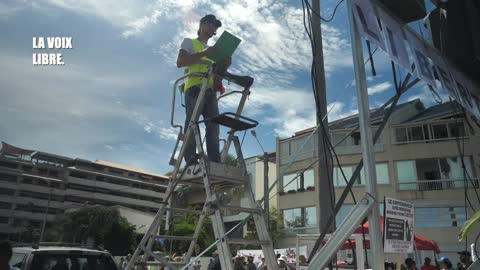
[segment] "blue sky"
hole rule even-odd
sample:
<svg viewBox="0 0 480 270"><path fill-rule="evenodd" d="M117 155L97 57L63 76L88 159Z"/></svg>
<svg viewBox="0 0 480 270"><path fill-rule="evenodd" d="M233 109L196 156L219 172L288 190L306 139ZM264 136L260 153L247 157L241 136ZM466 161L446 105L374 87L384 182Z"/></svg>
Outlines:
<svg viewBox="0 0 480 270"><path fill-rule="evenodd" d="M225 29L243 39L234 56L231 70L236 73L253 76L256 80L244 114L261 122L255 132L266 151L274 151L277 137L283 138L315 124L315 112L310 80L311 49L303 25L301 1L263 0L136 0L8 0L0 2L0 31L3 37L0 46L0 140L20 147L91 160L106 160L136 167L156 173L164 173L172 169L168 161L175 142L176 130L170 127L170 116L173 81L184 72L174 66L179 47L183 37L195 37L199 19L206 13L216 14L223 24L217 36ZM322 24L327 82L328 106L334 106L329 115L329 119L337 119L357 112L346 3L342 3L333 22ZM371 107L377 107L390 98L394 93L389 59L379 50L374 57L378 75L373 78L368 64L367 69ZM73 49L55 50L32 49L32 37L67 36L73 38ZM65 66L33 66L32 53L63 53ZM405 94L403 101L420 98L429 106L435 101L423 84ZM243 146L245 157L262 153L254 138L247 132ZM330 17L337 0L321 0L323 17ZM225 98L220 105L221 111L235 111L236 98ZM176 122L183 122L183 107L176 105ZM240 90L235 85L226 85L227 90Z"/></svg>

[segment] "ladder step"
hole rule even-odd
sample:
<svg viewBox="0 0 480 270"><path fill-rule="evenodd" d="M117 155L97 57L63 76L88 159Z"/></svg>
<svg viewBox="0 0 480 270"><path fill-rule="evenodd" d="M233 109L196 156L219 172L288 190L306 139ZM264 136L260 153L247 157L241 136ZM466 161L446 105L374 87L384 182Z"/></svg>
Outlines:
<svg viewBox="0 0 480 270"><path fill-rule="evenodd" d="M230 244L250 245L258 245L265 246L270 245L270 242L265 240L264 241L260 240L254 240L256 239L251 240L249 239L245 239L239 238L241 239L229 239L226 241Z"/></svg>
<svg viewBox="0 0 480 270"><path fill-rule="evenodd" d="M242 212L251 213L255 213L260 214L261 212L262 211L256 208L248 208L235 206L227 205L218 205L219 208L227 210Z"/></svg>
<svg viewBox="0 0 480 270"><path fill-rule="evenodd" d="M228 127L236 131L241 131L253 128L257 126L258 122L252 119L239 115L230 112L226 112L210 118L209 118L203 121L207 122L209 121L218 124L222 126Z"/></svg>
<svg viewBox="0 0 480 270"><path fill-rule="evenodd" d="M156 238L160 238L172 240L187 241L192 241L196 239L194 237L186 236L182 236L166 235L157 235Z"/></svg>

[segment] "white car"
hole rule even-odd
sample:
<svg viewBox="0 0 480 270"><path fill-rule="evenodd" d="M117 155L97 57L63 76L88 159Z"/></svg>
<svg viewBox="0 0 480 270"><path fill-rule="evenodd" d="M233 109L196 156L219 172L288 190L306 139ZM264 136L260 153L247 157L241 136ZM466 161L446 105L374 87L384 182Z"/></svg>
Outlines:
<svg viewBox="0 0 480 270"><path fill-rule="evenodd" d="M22 270L118 270L118 269L110 253L91 249L74 247L52 246L24 247L14 247L12 257L9 264Z"/></svg>

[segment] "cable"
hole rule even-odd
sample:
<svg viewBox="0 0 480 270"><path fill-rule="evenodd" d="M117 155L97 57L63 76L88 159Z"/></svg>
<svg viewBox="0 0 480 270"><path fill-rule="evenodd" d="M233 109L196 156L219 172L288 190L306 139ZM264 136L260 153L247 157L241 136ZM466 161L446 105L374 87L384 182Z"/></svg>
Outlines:
<svg viewBox="0 0 480 270"><path fill-rule="evenodd" d="M329 23L327 22L331 22L334 18L336 14L336 12L339 6L345 0L340 0L336 5L334 9L333 13L329 19L326 19L324 18L319 14L315 11L313 9L308 1L309 0L307 0L305 1L308 7L312 12L314 14L318 17L323 21Z"/></svg>

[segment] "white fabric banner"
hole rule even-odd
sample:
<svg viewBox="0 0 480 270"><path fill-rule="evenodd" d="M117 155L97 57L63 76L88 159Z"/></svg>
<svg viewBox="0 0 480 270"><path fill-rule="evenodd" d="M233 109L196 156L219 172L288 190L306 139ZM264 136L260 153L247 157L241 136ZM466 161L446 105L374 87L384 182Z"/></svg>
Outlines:
<svg viewBox="0 0 480 270"><path fill-rule="evenodd" d="M385 51L387 51L385 47L384 40L378 24L376 15L374 7L370 1L371 0L353 0L353 7L354 17L356 21L356 24L360 32L363 32L368 40L374 43Z"/></svg>
<svg viewBox="0 0 480 270"><path fill-rule="evenodd" d="M393 19L381 9L377 10L382 25L382 29L384 33L387 47L387 51L390 56L392 60L399 64L409 72L411 71L411 65L406 47L405 41L405 37L402 25Z"/></svg>
<svg viewBox="0 0 480 270"><path fill-rule="evenodd" d="M409 29L406 29L405 32L406 38L410 46L411 51L415 64L417 72L418 77L420 78L433 87L436 88L432 66L429 59L429 51L430 47L425 46L424 42L418 37L416 33Z"/></svg>

